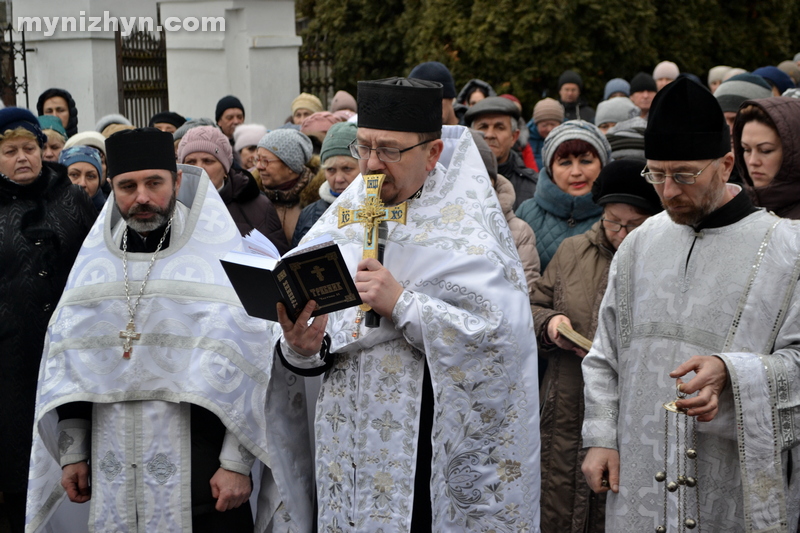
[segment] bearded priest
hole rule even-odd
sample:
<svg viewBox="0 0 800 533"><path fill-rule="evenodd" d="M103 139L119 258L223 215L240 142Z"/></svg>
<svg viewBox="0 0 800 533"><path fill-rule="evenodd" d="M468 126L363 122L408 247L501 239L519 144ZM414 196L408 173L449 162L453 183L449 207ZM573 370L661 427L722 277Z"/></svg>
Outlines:
<svg viewBox="0 0 800 533"><path fill-rule="evenodd" d="M41 531L65 494L72 502L90 502L89 531L254 531L254 523L249 501L252 485L250 474L256 459L264 463L256 530L309 531L311 510L310 452L300 444L306 427L302 384L281 365L274 367L267 347L273 334L267 322L247 316L217 259L242 244L237 227L205 172L194 166L176 166L171 134L148 128L118 132L106 141L109 177L114 190L84 243L48 329L40 372L28 498L27 532Z"/></svg>

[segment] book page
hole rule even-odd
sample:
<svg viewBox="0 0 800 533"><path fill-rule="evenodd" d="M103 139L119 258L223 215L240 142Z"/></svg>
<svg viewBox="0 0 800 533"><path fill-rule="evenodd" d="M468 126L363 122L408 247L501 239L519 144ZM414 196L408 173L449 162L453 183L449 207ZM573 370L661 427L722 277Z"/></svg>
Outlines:
<svg viewBox="0 0 800 533"><path fill-rule="evenodd" d="M324 234L300 245L287 253L283 256L284 258L289 257L334 244L330 234Z"/></svg>
<svg viewBox="0 0 800 533"><path fill-rule="evenodd" d="M280 259L280 253L273 243L260 232L254 228L242 238L242 242L245 253L265 256L276 259Z"/></svg>
<svg viewBox="0 0 800 533"><path fill-rule="evenodd" d="M222 261L257 268L264 270L273 271L278 262L277 259L253 252L235 251L230 251L222 259Z"/></svg>

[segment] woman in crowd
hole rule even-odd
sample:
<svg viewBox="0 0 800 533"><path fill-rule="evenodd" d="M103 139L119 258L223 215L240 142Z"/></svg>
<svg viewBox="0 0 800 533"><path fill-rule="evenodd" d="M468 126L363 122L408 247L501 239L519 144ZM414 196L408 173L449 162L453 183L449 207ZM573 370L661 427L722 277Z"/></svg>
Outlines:
<svg viewBox="0 0 800 533"><path fill-rule="evenodd" d="M211 182L218 191L243 236L255 228L270 240L283 255L289 248L276 210L268 198L261 194L255 180L248 171L232 167L233 153L229 139L216 126L200 126L189 129L182 138L178 148L178 163L202 167L209 176Z"/></svg>
<svg viewBox="0 0 800 533"><path fill-rule="evenodd" d="M97 215L89 199L79 187L72 185L63 167L42 160L42 149L46 141L35 115L24 109L12 107L0 110L0 251L0 394L0 440L3 444L3 455L0 464L0 488L13 533L22 532L24 527L27 486L38 374L47 323L58 302L75 258Z"/></svg>
<svg viewBox="0 0 800 533"><path fill-rule="evenodd" d="M581 431L584 410L581 362L586 353L559 334L557 328L562 322L590 340L594 337L599 307L607 286L609 267L614 253L630 231L641 225L648 217L662 210L659 198L653 187L639 175L646 161L630 159L611 162L603 169L592 188L593 201L603 209L602 217L585 233L564 240L543 275L535 285L531 299L540 356L550 359L540 390L542 455L541 531L572 533L600 533L604 531L605 495L596 495L590 490L580 469L586 452L581 447Z"/></svg>
<svg viewBox="0 0 800 533"><path fill-rule="evenodd" d="M786 97L772 97L763 99L744 101L734 122L733 141L736 163L744 180L751 188L755 204L785 218L800 219L800 140L797 135L800 130L800 100Z"/></svg>
<svg viewBox="0 0 800 533"><path fill-rule="evenodd" d="M592 124L584 121L574 120L563 123L551 131L546 140L543 151L543 167L540 172L535 195L521 204L516 211L517 216L528 223L534 229L542 270L546 268L558 247L565 238L585 232L599 219L602 209L592 201L591 191L593 183L609 159L610 146L603 133Z"/></svg>
<svg viewBox="0 0 800 533"><path fill-rule="evenodd" d="M71 182L82 187L92 201L93 205L99 213L105 203L106 197L101 188L101 178L103 174L100 152L95 148L87 146L73 146L62 151L58 162L67 168L67 174Z"/></svg>
<svg viewBox="0 0 800 533"><path fill-rule="evenodd" d="M319 200L307 206L302 210L297 223L292 241L292 247L297 246L303 237L319 218L335 200L360 173L358 161L352 157L349 146L355 140L357 128L355 123L341 122L331 126L326 135L320 153L321 167L320 172L324 174L326 178L319 187Z"/></svg>
<svg viewBox="0 0 800 533"><path fill-rule="evenodd" d="M52 115L43 115L38 117L39 125L48 140L43 148L43 160L53 162L58 162L59 155L65 146L67 139L67 135L66 131L62 125L60 119Z"/></svg>

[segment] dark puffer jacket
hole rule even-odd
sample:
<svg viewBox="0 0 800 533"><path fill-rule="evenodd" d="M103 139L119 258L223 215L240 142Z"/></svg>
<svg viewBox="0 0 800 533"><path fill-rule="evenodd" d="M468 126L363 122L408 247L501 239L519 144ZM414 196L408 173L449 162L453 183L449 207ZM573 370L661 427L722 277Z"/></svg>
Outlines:
<svg viewBox="0 0 800 533"><path fill-rule="evenodd" d="M296 226L291 245L293 248L297 246L305 235L336 199L331 192L329 182L323 181L318 188L318 192L320 199L313 203L306 206L301 213Z"/></svg>
<svg viewBox="0 0 800 533"><path fill-rule="evenodd" d="M219 193L225 203L241 234L244 235L255 228L270 240L283 255L290 249L274 204L259 190L256 180L248 171L231 167L228 178Z"/></svg>
<svg viewBox="0 0 800 533"><path fill-rule="evenodd" d="M47 324L58 302L77 254L97 215L97 211L88 197L80 187L71 183L63 166L45 162L40 177L30 185L22 186L0 176L0 406L0 440L3 444L3 452L0 456L0 491L23 492L27 485L37 383Z"/></svg>

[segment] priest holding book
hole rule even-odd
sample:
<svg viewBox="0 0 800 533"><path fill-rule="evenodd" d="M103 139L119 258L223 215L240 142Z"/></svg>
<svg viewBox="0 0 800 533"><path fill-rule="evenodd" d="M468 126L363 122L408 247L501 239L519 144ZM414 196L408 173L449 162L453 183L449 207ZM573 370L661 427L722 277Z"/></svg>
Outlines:
<svg viewBox="0 0 800 533"><path fill-rule="evenodd" d="M310 302L294 323L278 303L283 336L275 348L283 364L297 373L324 376L315 417L318 529L407 532L476 530L539 532L539 436L536 344L524 272L489 177L469 131L459 126L441 128L441 84L414 79L393 78L358 83L358 134L350 149L362 172L309 231L306 240L328 233L339 246L364 304L310 319L315 303Z"/></svg>
<svg viewBox="0 0 800 533"><path fill-rule="evenodd" d="M107 139L108 172L113 191L81 248L49 326L40 371L28 497L27 530L42 531L64 496L77 503L89 503L89 531L254 531L249 499L252 487L250 475L256 459L269 466L262 471L256 531L311 531L311 451L293 441L306 430L302 385L279 364L273 366L269 347L272 329L266 322L247 316L217 258L242 245L239 230L205 171L194 166L176 166L171 135L149 127L117 133Z"/></svg>

